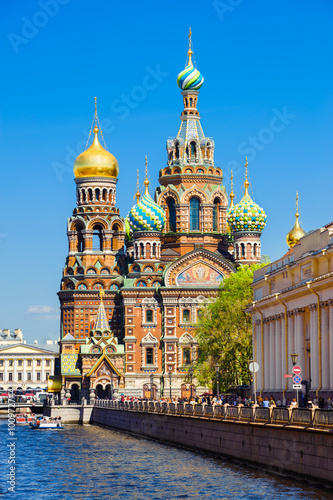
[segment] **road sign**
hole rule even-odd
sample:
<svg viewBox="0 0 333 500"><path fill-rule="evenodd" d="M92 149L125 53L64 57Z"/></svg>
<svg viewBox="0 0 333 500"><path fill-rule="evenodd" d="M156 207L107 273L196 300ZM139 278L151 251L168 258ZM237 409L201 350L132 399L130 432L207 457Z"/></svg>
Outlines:
<svg viewBox="0 0 333 500"><path fill-rule="evenodd" d="M293 378L293 375L291 374L284 374L284 378Z"/></svg>
<svg viewBox="0 0 333 500"><path fill-rule="evenodd" d="M256 362L251 362L249 365L249 369L252 373L256 373L259 369L259 364Z"/></svg>
<svg viewBox="0 0 333 500"><path fill-rule="evenodd" d="M296 384L301 384L302 380L301 376L299 375L295 375L293 379L293 383Z"/></svg>
<svg viewBox="0 0 333 500"><path fill-rule="evenodd" d="M295 365L292 370L295 375L300 375L302 370L301 371L301 367L297 365Z"/></svg>
<svg viewBox="0 0 333 500"><path fill-rule="evenodd" d="M302 389L302 384L293 384L293 389Z"/></svg>

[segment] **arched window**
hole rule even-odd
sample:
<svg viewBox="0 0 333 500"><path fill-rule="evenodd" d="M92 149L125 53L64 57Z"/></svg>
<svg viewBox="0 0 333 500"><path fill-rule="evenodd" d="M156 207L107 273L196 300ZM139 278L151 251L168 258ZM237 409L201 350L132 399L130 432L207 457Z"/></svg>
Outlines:
<svg viewBox="0 0 333 500"><path fill-rule="evenodd" d="M95 196L97 201L101 200L100 199L100 190L98 187L95 191Z"/></svg>
<svg viewBox="0 0 333 500"><path fill-rule="evenodd" d="M195 142L191 142L190 144L191 150L191 157L195 157L196 153L196 146Z"/></svg>
<svg viewBox="0 0 333 500"><path fill-rule="evenodd" d="M190 99L190 106L191 108L193 104L193 100L191 97Z"/></svg>
<svg viewBox="0 0 333 500"><path fill-rule="evenodd" d="M180 144L176 143L175 148L175 158L178 159L179 159L179 145Z"/></svg>
<svg viewBox="0 0 333 500"><path fill-rule="evenodd" d="M213 231L218 231L218 210L219 200L217 197L214 201L213 210Z"/></svg>
<svg viewBox="0 0 333 500"><path fill-rule="evenodd" d="M172 232L176 232L176 217L175 200L172 198L170 198L167 202L168 207L169 223L169 231Z"/></svg>
<svg viewBox="0 0 333 500"><path fill-rule="evenodd" d="M153 348L146 348L146 365L153 365L153 356L154 352Z"/></svg>
<svg viewBox="0 0 333 500"><path fill-rule="evenodd" d="M79 227L77 230L77 252L83 252L84 250L84 240L82 232L82 228Z"/></svg>
<svg viewBox="0 0 333 500"><path fill-rule="evenodd" d="M140 243L140 256L143 257L144 257L144 244L142 243Z"/></svg>
<svg viewBox="0 0 333 500"><path fill-rule="evenodd" d="M183 365L190 365L191 363L191 352L190 348L183 348Z"/></svg>
<svg viewBox="0 0 333 500"><path fill-rule="evenodd" d="M241 243L241 257L245 258L245 244L243 243Z"/></svg>
<svg viewBox="0 0 333 500"><path fill-rule="evenodd" d="M191 198L190 203L190 230L194 230L195 231L200 230L200 216L199 218L200 212L200 201L196 198Z"/></svg>
<svg viewBox="0 0 333 500"><path fill-rule="evenodd" d="M92 201L93 197L93 193L91 188L89 188L88 191L88 200L91 201Z"/></svg>
<svg viewBox="0 0 333 500"><path fill-rule="evenodd" d="M103 248L102 245L103 240L102 235L102 226L98 225L96 225L93 229L93 251L102 251Z"/></svg>
<svg viewBox="0 0 333 500"><path fill-rule="evenodd" d="M190 320L190 310L186 309L184 309L183 312L183 323L191 321Z"/></svg>

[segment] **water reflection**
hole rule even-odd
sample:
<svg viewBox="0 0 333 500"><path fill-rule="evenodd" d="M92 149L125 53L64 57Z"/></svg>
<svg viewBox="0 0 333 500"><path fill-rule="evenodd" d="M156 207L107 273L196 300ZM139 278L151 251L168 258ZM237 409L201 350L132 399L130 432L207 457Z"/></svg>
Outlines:
<svg viewBox="0 0 333 500"><path fill-rule="evenodd" d="M233 464L227 461L138 438L112 430L91 426L67 426L61 431L34 431L27 428L17 428L17 483L16 494L7 493L8 498L47 500L88 500L120 499L127 498L132 500L191 499L219 500L226 499L331 499L333 494L291 480L272 476L251 468ZM7 426L3 420L0 424L0 437L3 444L7 438ZM2 447L0 455L5 461L7 451ZM7 486L3 485L3 494L7 491Z"/></svg>

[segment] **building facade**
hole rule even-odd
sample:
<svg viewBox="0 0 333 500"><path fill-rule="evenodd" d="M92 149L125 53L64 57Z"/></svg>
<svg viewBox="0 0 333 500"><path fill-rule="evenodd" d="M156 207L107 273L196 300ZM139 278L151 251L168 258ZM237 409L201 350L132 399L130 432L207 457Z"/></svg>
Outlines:
<svg viewBox="0 0 333 500"><path fill-rule="evenodd" d="M6 391L9 389L18 390L41 389L47 389L48 382L48 378L54 374L55 364L55 359L59 354L59 347L57 341L48 341L48 343L40 345L31 345L24 343L23 342L9 345L0 345L0 391Z"/></svg>
<svg viewBox="0 0 333 500"><path fill-rule="evenodd" d="M249 197L247 174L245 185L245 194L239 204L228 209L228 199L221 169L215 166L214 159L215 144L212 138L205 136L197 106L199 92L204 78L192 64L191 41L186 66L177 79L182 94L184 107L177 136L167 141L167 166L159 171L159 185L156 189L154 199L150 196L146 162L146 171L143 197L137 189L137 201L125 218L120 215L116 205L116 187L119 168L116 158L101 146L99 139L100 130L96 107L93 143L75 160L74 169L77 198L77 205L68 221L69 250L63 273L59 295L61 307L61 357L62 395L69 395L78 391L86 397L104 396L116 388L126 395L147 396L152 392L159 395L166 394L190 396L190 386L183 380L197 355L197 343L192 329L205 302L217 296L220 283L235 270L238 264L260 262L260 235L266 221L265 213ZM101 326L102 315L107 323Z"/></svg>
<svg viewBox="0 0 333 500"><path fill-rule="evenodd" d="M290 249L282 258L255 272L253 285L254 301L251 310L253 317L254 356L259 365L257 376L257 389L263 396L295 397L292 378L285 378L284 374L291 375L293 366L291 354L298 354L296 362L301 368L300 374L303 397L321 396L325 398L333 395L333 269L332 265L333 251L333 223L306 234L299 226L297 209L295 225L286 238Z"/></svg>

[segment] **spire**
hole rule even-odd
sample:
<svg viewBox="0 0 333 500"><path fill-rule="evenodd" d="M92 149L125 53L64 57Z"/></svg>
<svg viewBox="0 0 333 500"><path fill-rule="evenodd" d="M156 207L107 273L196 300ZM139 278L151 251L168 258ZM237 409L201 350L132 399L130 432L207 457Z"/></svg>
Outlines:
<svg viewBox="0 0 333 500"><path fill-rule="evenodd" d="M244 184L245 190L245 196L249 196L248 190L249 186L248 175L248 161L246 156L245 167L245 180Z"/></svg>
<svg viewBox="0 0 333 500"><path fill-rule="evenodd" d="M145 179L144 183L145 187L145 191L144 195L149 195L149 188L148 190L149 182L148 177L147 160L147 154L145 157Z"/></svg>
<svg viewBox="0 0 333 500"><path fill-rule="evenodd" d="M100 297L100 303L97 314L94 330L108 330L109 328L108 321L107 323L107 318L103 302L103 296L106 294L102 288L99 293Z"/></svg>
<svg viewBox="0 0 333 500"><path fill-rule="evenodd" d="M189 44L188 57L188 61L187 65L193 64L192 63L192 53L193 55L192 46L192 42L191 38L192 34L191 27L189 29L189 36L188 34L189 40Z"/></svg>
<svg viewBox="0 0 333 500"><path fill-rule="evenodd" d="M137 190L136 194L137 202L138 203L140 199L140 194L139 179L139 169L137 169Z"/></svg>
<svg viewBox="0 0 333 500"><path fill-rule="evenodd" d="M299 199L298 192L296 192L296 208L295 219L296 217L295 223L291 231L287 234L286 241L289 247L291 248L295 246L302 237L306 234L305 232L300 225L299 220Z"/></svg>
<svg viewBox="0 0 333 500"><path fill-rule="evenodd" d="M230 184L231 182L230 193L230 207L228 208L232 208L234 205L234 198L235 196L233 190L233 172L231 169Z"/></svg>

